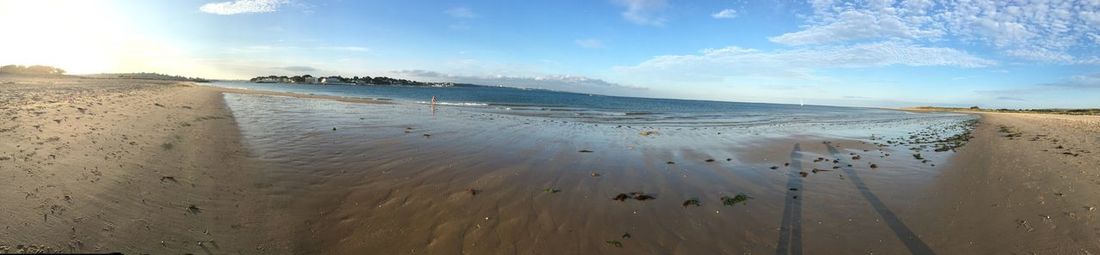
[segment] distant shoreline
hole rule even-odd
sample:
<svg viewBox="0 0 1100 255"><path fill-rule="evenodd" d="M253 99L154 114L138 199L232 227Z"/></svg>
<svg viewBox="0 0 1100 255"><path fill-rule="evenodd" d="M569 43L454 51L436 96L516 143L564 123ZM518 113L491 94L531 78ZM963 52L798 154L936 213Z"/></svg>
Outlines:
<svg viewBox="0 0 1100 255"><path fill-rule="evenodd" d="M893 108L897 110L916 112L948 112L971 113L1024 113L1047 114L1072 115L1088 115L1093 116L1100 115L1100 108L1068 109L1057 108L1039 109L1007 109L1003 108L997 109L988 109L973 107L968 108L954 107L942 107L920 106L918 107L913 107Z"/></svg>

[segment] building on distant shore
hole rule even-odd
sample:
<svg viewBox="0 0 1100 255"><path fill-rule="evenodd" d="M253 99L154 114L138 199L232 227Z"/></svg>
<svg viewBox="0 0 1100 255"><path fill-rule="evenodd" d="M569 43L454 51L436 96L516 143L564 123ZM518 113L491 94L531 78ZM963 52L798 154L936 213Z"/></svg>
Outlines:
<svg viewBox="0 0 1100 255"><path fill-rule="evenodd" d="M376 77L364 76L347 77L337 76L332 76L314 77L308 74L298 76L277 76L273 75L256 77L249 80L256 83L278 83L301 84L338 85L382 86L416 86L449 87L456 85L450 82L423 82L397 78L393 78L381 76Z"/></svg>
<svg viewBox="0 0 1100 255"><path fill-rule="evenodd" d="M349 83L345 81L342 77L335 76L332 76L328 77L324 77L320 78L320 82L321 84L332 85L351 85L354 83Z"/></svg>

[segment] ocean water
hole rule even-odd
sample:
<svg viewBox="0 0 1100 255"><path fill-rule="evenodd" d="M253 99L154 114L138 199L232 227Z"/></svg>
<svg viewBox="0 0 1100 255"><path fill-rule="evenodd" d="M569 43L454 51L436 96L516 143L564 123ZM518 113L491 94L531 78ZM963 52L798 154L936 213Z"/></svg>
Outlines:
<svg viewBox="0 0 1100 255"><path fill-rule="evenodd" d="M433 95L437 100L437 104L443 107L459 107L470 110L502 114L563 119L585 122L630 125L699 127L706 126L772 126L778 124L868 124L945 118L952 119L966 119L960 114L920 114L884 109L809 105L797 105L644 98L624 97L516 88L460 85L452 87L362 86L328 85L265 84L244 82L220 81L208 85L221 87L294 93L388 100L401 104L429 104Z"/></svg>

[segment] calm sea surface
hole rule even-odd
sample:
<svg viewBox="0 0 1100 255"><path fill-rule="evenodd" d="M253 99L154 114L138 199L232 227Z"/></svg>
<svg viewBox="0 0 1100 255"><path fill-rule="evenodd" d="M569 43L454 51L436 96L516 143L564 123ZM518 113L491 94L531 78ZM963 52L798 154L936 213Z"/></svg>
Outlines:
<svg viewBox="0 0 1100 255"><path fill-rule="evenodd" d="M212 86L245 89L347 97L381 99L406 104L428 104L434 95L440 105L501 114L568 119L575 121L632 125L667 126L741 126L788 124L869 124L933 118L966 119L965 116L950 114L915 114L907 112L881 109L808 105L804 106L796 105L643 98L623 97L515 88L459 85L452 87L359 86L270 84L222 81L208 84Z"/></svg>

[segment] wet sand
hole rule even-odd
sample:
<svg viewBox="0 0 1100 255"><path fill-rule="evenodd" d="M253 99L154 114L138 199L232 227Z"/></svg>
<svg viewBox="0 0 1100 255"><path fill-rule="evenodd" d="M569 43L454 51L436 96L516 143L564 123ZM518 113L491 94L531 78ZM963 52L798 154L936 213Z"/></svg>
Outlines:
<svg viewBox="0 0 1100 255"><path fill-rule="evenodd" d="M985 114L968 144L954 151L934 151L937 145L905 142L912 131L885 136L774 135L755 129L628 127L472 112L460 108L378 104L227 90L167 82L120 80L41 79L0 77L0 118L0 139L16 142L0 144L0 198L6 205L0 209L0 252L39 249L58 251L119 251L132 253L357 254L578 254L887 253L1098 253L1090 200L1100 196L1096 149L1100 139L1096 117ZM938 126L923 133L937 133L948 127Z"/></svg>
<svg viewBox="0 0 1100 255"><path fill-rule="evenodd" d="M658 128L609 125L471 112L456 108L441 108L434 113L427 107L400 105L362 105L280 97L228 94L226 98L258 160L286 186L304 194L285 210L297 216L295 251L309 253L450 254L454 253L493 254L556 254L560 253L687 254L760 253L805 251L905 253L915 242L917 251L929 250L904 220L923 211L910 205L936 172L934 164L945 161L950 152L925 152L928 161L914 159L905 148L893 148L884 141L866 141L807 136L786 137L766 133L775 127L729 128ZM723 198L733 199L740 195L751 197L745 201L725 206Z"/></svg>

